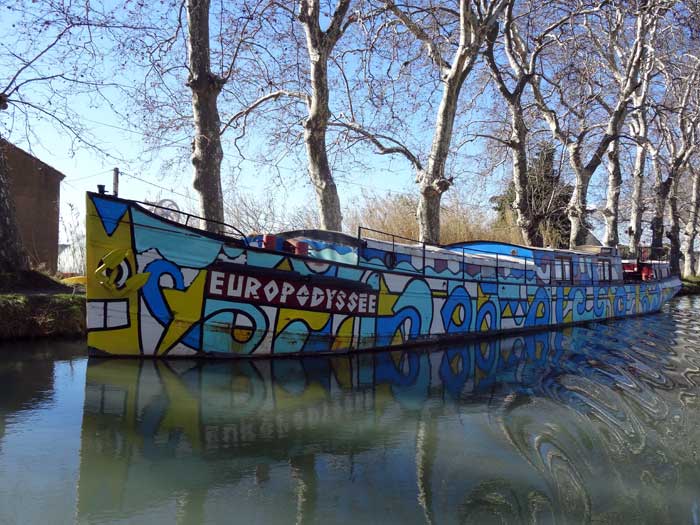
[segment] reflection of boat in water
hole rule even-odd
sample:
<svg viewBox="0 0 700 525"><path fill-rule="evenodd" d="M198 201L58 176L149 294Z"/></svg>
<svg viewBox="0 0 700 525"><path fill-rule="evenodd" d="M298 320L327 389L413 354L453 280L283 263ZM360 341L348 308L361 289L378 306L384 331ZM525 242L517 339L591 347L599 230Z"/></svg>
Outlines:
<svg viewBox="0 0 700 525"><path fill-rule="evenodd" d="M522 521L531 516L547 522L598 514L608 486L598 480L602 474L618 485L646 470L649 479L667 479L678 456L658 432L673 414L669 400L678 394L678 386L692 386L674 366L674 357L658 346L675 335L671 326L650 331L643 320L630 320L623 328L597 325L450 347L434 352L399 351L328 357L249 361L136 361L91 359L88 366L83 424L78 510L81 521L99 521L101 516L148 516L149 512L190 517L195 522L205 515L222 519L234 511L241 521L296 522L377 521L390 510L393 521L437 523L483 521L499 516L507 521ZM669 457L668 461L643 455L644 447L651 441ZM642 504L645 490L627 493L630 504Z"/></svg>
<svg viewBox="0 0 700 525"><path fill-rule="evenodd" d="M213 234L157 216L133 201L95 194L87 194L87 323L89 348L94 355L211 356L308 355L357 351L415 343L508 333L657 312L681 287L678 277L670 275L667 263L652 262L655 272L642 279L636 270L624 271L619 255L611 248L575 251L534 248L491 242L474 242L434 246L360 228L356 237L336 232L304 230L273 235L231 237Z"/></svg>

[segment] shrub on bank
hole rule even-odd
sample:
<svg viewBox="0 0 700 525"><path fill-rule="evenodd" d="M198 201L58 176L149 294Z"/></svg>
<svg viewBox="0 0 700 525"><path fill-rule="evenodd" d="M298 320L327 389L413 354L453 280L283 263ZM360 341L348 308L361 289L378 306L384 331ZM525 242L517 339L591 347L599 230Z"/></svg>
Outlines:
<svg viewBox="0 0 700 525"><path fill-rule="evenodd" d="M485 212L485 207L474 208L465 203L460 195L447 193L441 206L441 244L448 244L462 241L487 240L522 244L522 238L516 225L497 222ZM417 196L405 194L391 194L386 196L364 195L362 200L352 209L346 210L345 217L346 226L350 234L356 234L358 225L411 239L418 239L419 235L416 218Z"/></svg>
<svg viewBox="0 0 700 525"><path fill-rule="evenodd" d="M33 295L11 294L2 294L0 298L0 317L3 321L0 325L0 339L28 338L53 336L60 337L77 337L85 335L85 298L81 295L59 294L39 294Z"/></svg>

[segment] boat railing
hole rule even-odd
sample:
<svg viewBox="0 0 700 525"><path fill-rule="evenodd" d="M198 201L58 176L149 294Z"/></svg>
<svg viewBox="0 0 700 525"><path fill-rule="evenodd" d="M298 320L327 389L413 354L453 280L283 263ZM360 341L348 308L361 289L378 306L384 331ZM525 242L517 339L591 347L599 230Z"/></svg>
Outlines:
<svg viewBox="0 0 700 525"><path fill-rule="evenodd" d="M249 244L247 237L241 230L232 225L225 222L211 219L207 219L198 215L178 209L171 208L150 202L133 200L133 202L140 204L147 207L159 209L175 214L182 215L186 217L185 221L182 225L189 227L198 227L189 225L190 220L197 220L218 225L229 229L238 235L247 247ZM228 234L224 229L223 233Z"/></svg>
<svg viewBox="0 0 700 525"><path fill-rule="evenodd" d="M460 269L458 273L463 281L467 280L467 265L478 266L479 282L502 284L529 284L568 285L619 284L623 283L623 275L620 267L616 272L611 258L601 261L586 260L585 264L588 275L582 280L576 277L586 274L580 271L581 261L575 263L571 257L567 262L568 266L566 272L562 266L562 275L557 275L557 264L555 256L537 261L531 256L519 253L516 246L511 254L491 252L465 246L454 247L438 256L430 252L434 249L445 250L440 246L362 226L358 230L357 266L373 265L367 261L363 261L363 249L367 249L367 241L383 241L391 243L390 264L385 260L379 267L392 268L398 259L397 255L405 252L397 252L397 245L401 244L402 249L420 249L421 267L413 272L425 276L430 267L429 260L459 260ZM518 270L523 274L518 277L513 277L506 274L506 268ZM549 266L549 275L537 274L538 267L545 272ZM427 276L436 278L441 277L436 270L436 274ZM374 234L370 237L364 237L363 232ZM575 266L579 266L579 272L574 274ZM408 246L400 241L407 241ZM482 259L474 262L474 258Z"/></svg>
<svg viewBox="0 0 700 525"><path fill-rule="evenodd" d="M425 242L378 230L361 226L358 226L358 233L357 264L360 265L362 254L363 243L364 239L362 235L363 231L377 234L390 240L392 247L392 252L394 264L396 260L396 240L406 241L410 243L414 243L421 246L422 270L422 274L425 275L426 246ZM439 246L432 245L434 246L439 248Z"/></svg>

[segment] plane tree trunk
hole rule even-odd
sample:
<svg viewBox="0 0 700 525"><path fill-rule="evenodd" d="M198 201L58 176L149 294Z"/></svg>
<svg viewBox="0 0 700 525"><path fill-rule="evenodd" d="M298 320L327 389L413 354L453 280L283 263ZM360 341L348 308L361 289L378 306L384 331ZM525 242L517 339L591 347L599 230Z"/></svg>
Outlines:
<svg viewBox="0 0 700 525"><path fill-rule="evenodd" d="M339 39L353 19L346 17L351 0L339 0L329 25L325 31L321 29L320 0L301 0L298 18L304 28L310 65L311 94L308 103L308 116L304 122L304 138L308 159L308 172L315 191L319 212L321 229L342 231L342 212L337 188L328 159L326 137L330 117L329 100L328 65L330 54Z"/></svg>
<svg viewBox="0 0 700 525"><path fill-rule="evenodd" d="M527 129L522 116L512 112L512 119L511 150L512 160L514 197L513 206L516 213L517 223L524 241L529 246L542 247L544 241L527 196L528 184L527 133Z"/></svg>
<svg viewBox="0 0 700 525"><path fill-rule="evenodd" d="M636 147L634 164L632 174L633 184L630 221L631 233L629 241L631 254L638 257L642 230L642 219L644 211L643 198L643 189L646 159L646 144L638 143ZM643 127L643 131L636 132L638 138L646 138L646 123L644 122ZM646 120L642 116L639 120Z"/></svg>
<svg viewBox="0 0 700 525"><path fill-rule="evenodd" d="M571 226L569 245L572 249L578 246L586 244L589 230L587 220L587 196L592 172L582 170L576 177L576 182L568 208L568 213Z"/></svg>
<svg viewBox="0 0 700 525"><path fill-rule="evenodd" d="M622 175L620 166L619 147L619 141L615 140L611 144L608 154L608 186L607 191L606 206L603 212L606 227L603 244L609 247L616 247L619 243L619 235L618 231L619 219L619 209L620 193L622 182Z"/></svg>
<svg viewBox="0 0 700 525"><path fill-rule="evenodd" d="M680 231L680 220L678 206L678 199L677 195L678 187L678 179L675 179L669 197L669 207L671 223L667 236L670 244L669 253L669 261L671 273L676 275L680 274L680 258L681 254Z"/></svg>
<svg viewBox="0 0 700 525"><path fill-rule="evenodd" d="M697 236L698 218L700 207L700 170L696 169L692 171L692 191L689 215L685 230L686 240L683 251L684 259L684 268L683 275L687 277L697 275L697 260L694 248Z"/></svg>
<svg viewBox="0 0 700 525"><path fill-rule="evenodd" d="M426 169L418 172L417 180L419 187L420 195L417 212L420 240L429 243L438 244L440 240L440 210L441 196L452 185L452 177L446 177L445 169L451 141L456 114L459 95L463 81L466 76L460 71L456 71L445 80L442 99L438 111L431 151Z"/></svg>
<svg viewBox="0 0 700 525"><path fill-rule="evenodd" d="M398 5L392 0L384 0L385 5L425 48L428 55L440 74L440 78L443 85L442 96L437 113L429 157L425 168L416 170L416 181L419 187L419 202L416 211L420 240L427 243L438 244L440 240L440 206L442 194L453 184L453 177L446 175L446 163L450 150L460 93L464 83L472 71L481 49L487 37L497 26L497 20L508 3L504 0L492 0L488 2L474 2L463 0L459 1L459 39L455 46L455 50L451 60L447 60L441 51L442 38L429 35L426 29L413 19L406 4Z"/></svg>
<svg viewBox="0 0 700 525"><path fill-rule="evenodd" d="M223 159L223 152L220 135L221 124L217 101L219 94L225 83L224 79L212 73L210 61L209 0L187 0L189 78L187 84L191 91L193 118L195 134L192 146L191 160L194 170L193 186L199 195L200 213L205 220L204 226L208 231L221 232L224 219L224 212L221 182L221 163Z"/></svg>
<svg viewBox="0 0 700 525"><path fill-rule="evenodd" d="M667 179L662 181L658 181L654 188L654 209L650 227L652 235L651 245L653 258L661 257L663 253L664 225L664 219L666 206L672 183L672 179Z"/></svg>
<svg viewBox="0 0 700 525"><path fill-rule="evenodd" d="M630 133L635 142L635 154L632 172L632 196L630 216L630 229L629 246L632 256L640 256L639 249L642 231L642 219L645 209L643 199L643 190L648 146L647 148L648 129L646 104L652 72L654 71L655 57L652 45L645 55L640 80L640 84L632 98L632 104L635 109L632 111L629 127Z"/></svg>

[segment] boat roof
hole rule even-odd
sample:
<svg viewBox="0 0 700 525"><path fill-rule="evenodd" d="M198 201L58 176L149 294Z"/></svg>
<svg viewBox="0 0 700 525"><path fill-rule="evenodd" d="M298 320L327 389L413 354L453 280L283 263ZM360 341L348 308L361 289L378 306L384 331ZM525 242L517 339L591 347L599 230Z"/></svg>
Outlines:
<svg viewBox="0 0 700 525"><path fill-rule="evenodd" d="M618 255L612 252L613 248L594 246L581 246L574 250L539 247L532 247L510 243L486 240L474 240L440 245L425 244L425 248L432 251L445 251L461 253L465 249L473 254L496 255L515 257L533 257L533 252L545 252L609 257ZM422 248L424 244L419 241L401 237L389 233L372 230L367 231L390 237L394 237L398 240L393 243L385 239L379 239L368 236L359 237L340 232L315 229L304 229L276 233L278 237L289 239L302 237L308 239L341 244L352 246L357 246L359 242L370 240L374 242L391 244L408 248ZM609 250L612 253L604 253Z"/></svg>
<svg viewBox="0 0 700 525"><path fill-rule="evenodd" d="M563 249L547 247L534 247L505 242L484 240L475 240L442 245L441 247L447 249L464 248L462 247L477 248L484 250L489 247L495 251L491 252L506 255L514 255L523 256L520 251L531 253L534 251L542 252L563 253L561 252L581 255L610 256L616 255L612 253L604 253L613 248L589 245L579 246L575 249ZM512 250L516 251L515 255Z"/></svg>

